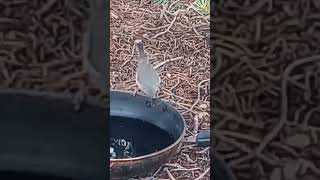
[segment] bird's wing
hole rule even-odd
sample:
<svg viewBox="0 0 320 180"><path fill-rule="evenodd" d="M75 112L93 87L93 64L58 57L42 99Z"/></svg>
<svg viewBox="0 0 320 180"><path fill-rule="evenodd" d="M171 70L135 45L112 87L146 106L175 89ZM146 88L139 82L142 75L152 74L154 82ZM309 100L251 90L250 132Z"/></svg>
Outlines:
<svg viewBox="0 0 320 180"><path fill-rule="evenodd" d="M151 64L140 64L138 65L137 74L137 81L142 85L146 85L154 87L158 87L160 82L160 79L158 74Z"/></svg>

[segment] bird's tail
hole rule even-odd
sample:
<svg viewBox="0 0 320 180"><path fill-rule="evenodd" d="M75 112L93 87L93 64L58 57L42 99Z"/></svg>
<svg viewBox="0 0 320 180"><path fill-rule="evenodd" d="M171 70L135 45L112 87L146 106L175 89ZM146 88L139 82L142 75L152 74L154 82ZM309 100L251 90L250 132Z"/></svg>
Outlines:
<svg viewBox="0 0 320 180"><path fill-rule="evenodd" d="M143 63L149 63L149 61L145 53L143 41L139 39L135 41L135 45L138 52L138 62Z"/></svg>

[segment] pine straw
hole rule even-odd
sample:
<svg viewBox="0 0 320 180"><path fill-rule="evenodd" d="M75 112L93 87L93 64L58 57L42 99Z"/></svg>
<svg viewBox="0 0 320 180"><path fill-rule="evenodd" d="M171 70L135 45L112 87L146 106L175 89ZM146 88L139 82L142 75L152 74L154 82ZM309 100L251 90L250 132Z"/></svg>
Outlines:
<svg viewBox="0 0 320 180"><path fill-rule="evenodd" d="M38 91L44 91L64 93L88 92L88 95L100 98L103 96L97 87L95 83L90 81L87 73L82 66L82 40L85 24L88 18L88 4L84 1L76 1L72 0L64 1L12 1L0 2L0 9L7 7L6 9L0 11L0 40L3 44L0 45L0 88L7 88L30 89Z"/></svg>
<svg viewBox="0 0 320 180"><path fill-rule="evenodd" d="M135 70L136 66L135 53L133 45L134 40L139 38L144 41L147 53L150 58L150 61L156 65L162 80L161 88L159 96L168 101L173 103L186 119L189 131L186 136L190 136L201 129L209 129L210 124L209 111L209 79L210 73L209 50L209 28L208 19L192 9L182 11L188 7L180 7L179 13L173 13L178 9L174 7L154 5L149 1L111 1L111 31L110 35L111 57L110 71L111 69L110 83L112 89L125 90L133 90L136 88L135 81ZM181 152L173 159L161 168L154 177L170 179L199 179L210 179L209 171L209 149L202 152L203 148L195 147L194 142L185 142ZM181 1L181 5L186 4L185 2Z"/></svg>
<svg viewBox="0 0 320 180"><path fill-rule="evenodd" d="M319 2L306 0L296 1L274 1L260 0L255 2L249 1L237 2L230 0L226 0L217 5L216 12L218 16L214 18L215 28L213 42L216 46L217 58L215 62L215 84L220 85L215 87L213 93L215 108L213 112L216 122L214 130L217 141L216 148L225 158L236 174L239 180L256 179L306 179L307 175L311 179L319 179L320 175L319 148L319 124L320 110L319 106L320 98L320 57L318 24L315 18L320 8ZM278 168L284 172L279 174Z"/></svg>

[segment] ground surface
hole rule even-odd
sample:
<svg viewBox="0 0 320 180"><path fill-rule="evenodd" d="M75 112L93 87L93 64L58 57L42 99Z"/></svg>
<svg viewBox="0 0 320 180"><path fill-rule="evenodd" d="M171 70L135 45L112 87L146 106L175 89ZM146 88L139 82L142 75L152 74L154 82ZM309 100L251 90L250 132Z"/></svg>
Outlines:
<svg viewBox="0 0 320 180"><path fill-rule="evenodd" d="M319 87L320 81L320 54L319 13L320 6L319 1L298 0L292 1L240 1L228 0L226 1L219 1L215 12L217 16L213 19L215 28L212 41L216 49L216 58L213 65L217 73L215 77L215 86L212 93L214 107L212 110L215 121L214 132L217 139L217 144L215 149L221 153L235 172L239 180L262 180L273 179L277 180L302 179L314 180L320 178L319 145L318 136L319 138L320 96Z"/></svg>
<svg viewBox="0 0 320 180"><path fill-rule="evenodd" d="M208 19L201 14L193 10L183 11L190 2L185 1L181 1L175 5L167 6L155 5L148 1L111 1L110 24L111 22L110 45L111 60L110 67L110 84L112 89L125 90L129 90L133 91L135 88L135 69L137 63L135 59L136 55L133 46L135 39L142 39L151 62L160 66L156 69L160 74L162 80L161 89L159 96L168 101L173 103L183 115L187 122L188 126L187 136L189 142L185 142L180 153L169 162L162 167L154 176L160 179L210 179L209 168L209 149L196 147L191 137L201 129L209 129L210 122L209 113L209 79L210 73L209 50L209 26ZM180 12L177 13L178 8Z"/></svg>
<svg viewBox="0 0 320 180"><path fill-rule="evenodd" d="M89 96L101 98L102 95L94 82L90 81L87 74L82 65L83 53L83 35L85 31L85 23L88 18L88 4L82 1L67 0L69 1L35 1L31 3L30 1L1 1L0 6L0 78L0 87L24 89L32 89L38 91L42 91L66 93L89 92Z"/></svg>

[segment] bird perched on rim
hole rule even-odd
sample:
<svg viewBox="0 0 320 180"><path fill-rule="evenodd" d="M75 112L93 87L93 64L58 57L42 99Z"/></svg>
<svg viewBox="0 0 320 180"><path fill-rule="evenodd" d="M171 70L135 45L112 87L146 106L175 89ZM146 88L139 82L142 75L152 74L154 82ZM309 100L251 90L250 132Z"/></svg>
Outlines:
<svg viewBox="0 0 320 180"><path fill-rule="evenodd" d="M161 80L160 77L155 69L151 63L150 65L149 59L145 53L143 41L139 39L135 41L136 51L137 49L138 54L137 58L138 64L136 72L136 85L137 83L139 89L143 91L146 95L147 96L153 99L155 98L160 87ZM137 90L136 89L135 96L137 92Z"/></svg>

